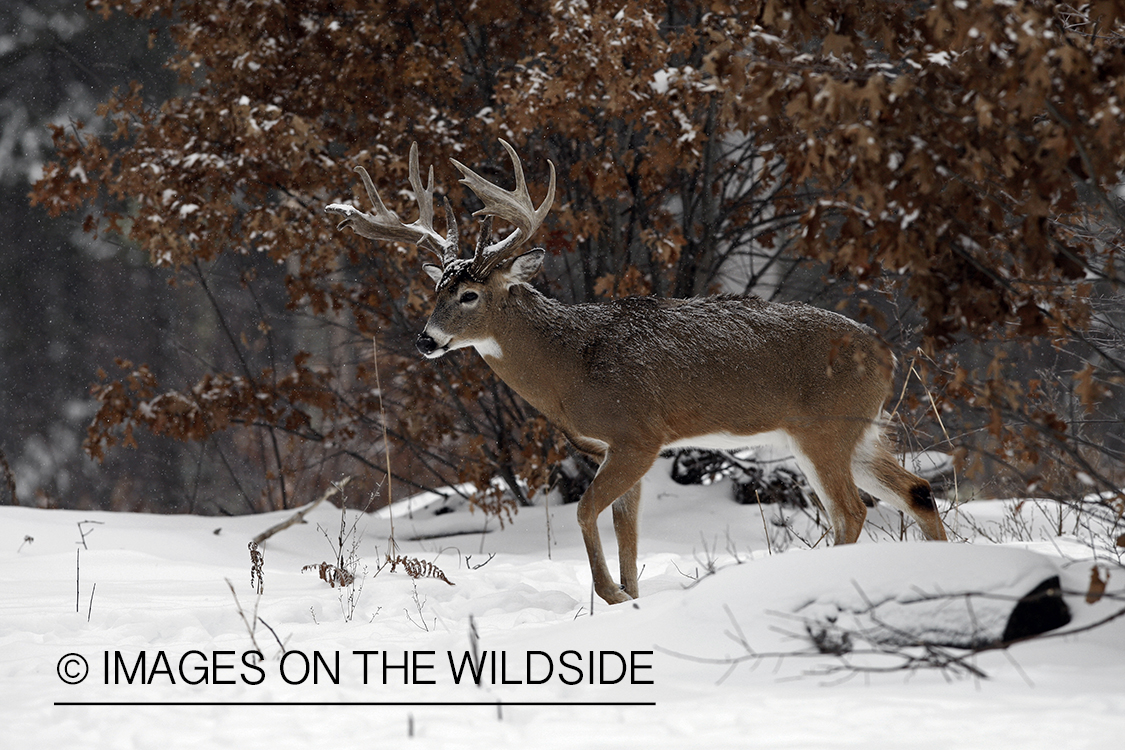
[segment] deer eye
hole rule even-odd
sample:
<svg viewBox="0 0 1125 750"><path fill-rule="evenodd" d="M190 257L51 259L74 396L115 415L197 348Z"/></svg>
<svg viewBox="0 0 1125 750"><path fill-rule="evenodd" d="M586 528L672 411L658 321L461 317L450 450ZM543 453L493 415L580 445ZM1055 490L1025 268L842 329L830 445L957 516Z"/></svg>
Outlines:
<svg viewBox="0 0 1125 750"><path fill-rule="evenodd" d="M462 293L458 301L462 304L469 304L475 302L479 297L478 293L471 291L467 291Z"/></svg>

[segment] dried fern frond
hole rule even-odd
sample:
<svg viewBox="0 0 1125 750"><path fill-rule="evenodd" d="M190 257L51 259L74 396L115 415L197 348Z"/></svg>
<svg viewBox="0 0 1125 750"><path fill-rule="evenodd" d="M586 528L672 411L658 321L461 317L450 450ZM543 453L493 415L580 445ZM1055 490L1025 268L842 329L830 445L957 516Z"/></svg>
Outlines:
<svg viewBox="0 0 1125 750"><path fill-rule="evenodd" d="M455 585L446 576L443 571L431 562L421 560L417 558L410 558L400 555L393 558L387 554L387 562L390 566L391 573L395 571L397 567L401 565L404 571L413 579L426 578L436 578L450 585Z"/></svg>
<svg viewBox="0 0 1125 750"><path fill-rule="evenodd" d="M354 583L355 577L353 573L332 563L327 562L323 562L319 564L313 564L307 565L302 568L302 572L306 572L310 570L314 570L318 572L318 576L332 587L347 587Z"/></svg>

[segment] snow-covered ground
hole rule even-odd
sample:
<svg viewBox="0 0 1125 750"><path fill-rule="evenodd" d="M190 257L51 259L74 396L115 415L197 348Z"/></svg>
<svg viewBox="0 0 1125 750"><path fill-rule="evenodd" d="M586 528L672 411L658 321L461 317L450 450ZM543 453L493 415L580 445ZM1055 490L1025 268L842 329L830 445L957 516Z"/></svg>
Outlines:
<svg viewBox="0 0 1125 750"><path fill-rule="evenodd" d="M348 513L347 524L367 575L349 589L332 588L303 566L332 561L342 514L327 503L264 544L264 594L253 591L247 541L291 513L227 519L0 508L0 748L388 747L527 748L647 747L866 748L1102 748L1119 746L1125 726L1125 617L1077 634L1037 639L940 669L857 671L848 667L897 667L903 655L838 657L814 651L806 629L832 636L831 617L845 630L873 625L858 611L877 603L879 624L930 634L958 625L985 635L1000 627L1012 595L1052 574L1060 574L1075 631L1125 607L1121 599L1085 602L1094 558L1119 597L1125 587L1125 570L1073 515L1047 503L975 502L949 512L945 521L957 543L900 542L901 517L888 509L872 511L864 539L852 548L807 547L820 536L804 514L790 511L792 532L777 525L779 508L736 505L723 484L683 488L670 482L663 464L647 477L642 512L640 600L612 607L590 598L590 577L572 505L523 509L503 531L464 509L437 515L425 506L394 519L398 553L434 564L456 585L378 567L388 549L389 519ZM470 676L471 628L484 663L479 688ZM602 530L610 559L616 556L608 512ZM952 594L991 591L991 599Z"/></svg>

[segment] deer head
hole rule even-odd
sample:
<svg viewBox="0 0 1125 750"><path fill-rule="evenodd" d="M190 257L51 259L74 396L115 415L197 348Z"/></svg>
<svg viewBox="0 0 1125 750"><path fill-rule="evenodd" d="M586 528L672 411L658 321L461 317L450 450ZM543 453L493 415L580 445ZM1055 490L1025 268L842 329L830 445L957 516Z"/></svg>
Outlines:
<svg viewBox="0 0 1125 750"><path fill-rule="evenodd" d="M474 346L483 354L495 356L500 353L489 334L489 314L512 285L526 282L539 271L544 255L543 249L534 249L518 255L517 251L531 239L550 210L555 195L555 168L549 160L550 180L546 197L537 209L531 199L518 155L507 141L499 139L511 160L516 180L515 189L508 190L489 182L457 160L450 160L463 176L461 180L485 205L473 215L485 217L474 252L470 258L460 258L456 221L449 203L445 200L447 232L444 238L433 229L433 168L429 169L428 182L424 187L419 174L417 143L411 145L409 160L409 179L419 207L419 218L411 224L405 225L395 213L386 208L365 169L356 166L374 208L372 213L362 213L347 204L331 204L325 210L345 216L337 228L350 227L359 234L370 239L408 242L435 252L442 264L425 263L423 269L437 285L434 311L424 331L418 336L417 347L425 357L436 358L451 350ZM515 229L502 239L493 242L491 229L493 216L512 224Z"/></svg>

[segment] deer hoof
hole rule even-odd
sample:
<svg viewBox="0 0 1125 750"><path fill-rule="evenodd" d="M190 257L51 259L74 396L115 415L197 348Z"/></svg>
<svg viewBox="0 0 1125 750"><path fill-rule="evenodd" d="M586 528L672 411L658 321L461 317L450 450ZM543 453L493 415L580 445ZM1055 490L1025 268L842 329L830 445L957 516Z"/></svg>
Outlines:
<svg viewBox="0 0 1125 750"><path fill-rule="evenodd" d="M620 588L614 587L607 590L598 590L597 593L601 598L611 605L630 601L634 598Z"/></svg>

